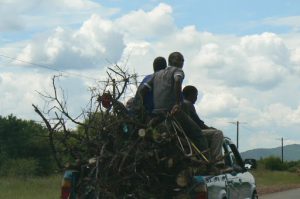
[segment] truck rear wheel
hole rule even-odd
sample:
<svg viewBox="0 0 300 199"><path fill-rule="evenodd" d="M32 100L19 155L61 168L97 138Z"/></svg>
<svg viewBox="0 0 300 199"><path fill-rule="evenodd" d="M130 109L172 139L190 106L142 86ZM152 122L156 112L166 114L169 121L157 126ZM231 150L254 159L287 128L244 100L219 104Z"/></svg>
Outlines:
<svg viewBox="0 0 300 199"><path fill-rule="evenodd" d="M252 199L258 199L258 196L256 192L253 192L252 197Z"/></svg>

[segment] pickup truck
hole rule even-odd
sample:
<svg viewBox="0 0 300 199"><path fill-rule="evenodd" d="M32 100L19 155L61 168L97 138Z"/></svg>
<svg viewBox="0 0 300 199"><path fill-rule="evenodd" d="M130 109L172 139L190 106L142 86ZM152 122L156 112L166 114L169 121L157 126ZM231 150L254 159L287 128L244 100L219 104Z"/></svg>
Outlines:
<svg viewBox="0 0 300 199"><path fill-rule="evenodd" d="M223 147L223 154L229 154L225 156L225 166L233 169L227 173L222 174L217 176L196 176L194 177L199 184L197 188L198 190L202 190L197 196L198 199L258 199L255 180L252 174L245 168L244 163L235 145L229 138L224 138Z"/></svg>
<svg viewBox="0 0 300 199"><path fill-rule="evenodd" d="M246 168L242 159L234 143L228 138L224 138L223 145L223 154L226 154L224 159L226 167L230 168L227 172L220 175L212 176L209 175L205 176L194 176L194 184L192 187L189 195L181 195L179 187L177 190L178 194L174 198L174 192L170 198L214 199L258 199L256 188L255 180L252 174ZM77 199L75 187L78 176L78 170L65 170L64 177L62 182L61 195L61 199ZM85 199L94 199L94 197L92 196Z"/></svg>

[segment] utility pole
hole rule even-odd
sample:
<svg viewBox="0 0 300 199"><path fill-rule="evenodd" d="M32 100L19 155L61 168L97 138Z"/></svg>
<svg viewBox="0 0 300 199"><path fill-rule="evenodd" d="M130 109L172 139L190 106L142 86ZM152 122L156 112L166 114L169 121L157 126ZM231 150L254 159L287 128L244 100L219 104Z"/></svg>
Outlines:
<svg viewBox="0 0 300 199"><path fill-rule="evenodd" d="M281 139L281 158L283 164L283 136Z"/></svg>
<svg viewBox="0 0 300 199"><path fill-rule="evenodd" d="M245 123L246 125L246 122L241 122L237 121L235 122L228 122L235 125L236 125L236 142L237 150L239 147L239 126L241 123Z"/></svg>
<svg viewBox="0 0 300 199"><path fill-rule="evenodd" d="M283 164L284 158L283 152L284 154L283 147L283 136L282 138L278 138L277 140L281 140L281 161Z"/></svg>
<svg viewBox="0 0 300 199"><path fill-rule="evenodd" d="M116 96L115 92L116 88L116 83L115 79L112 79L113 85L113 100L115 100Z"/></svg>
<svg viewBox="0 0 300 199"><path fill-rule="evenodd" d="M115 79L112 79L113 85L113 97L112 102L114 103L115 102L116 96L116 92L115 94L116 90L116 83ZM112 106L113 110L113 114L115 115L116 114L115 111L115 107L113 103L113 108Z"/></svg>
<svg viewBox="0 0 300 199"><path fill-rule="evenodd" d="M237 150L239 147L239 121L236 122L237 130L237 142L236 140L237 146Z"/></svg>

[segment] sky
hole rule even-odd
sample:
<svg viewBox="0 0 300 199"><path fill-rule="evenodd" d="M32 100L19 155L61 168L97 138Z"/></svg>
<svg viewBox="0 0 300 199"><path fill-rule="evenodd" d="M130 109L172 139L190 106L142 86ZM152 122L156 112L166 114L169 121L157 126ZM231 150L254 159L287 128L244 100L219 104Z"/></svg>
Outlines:
<svg viewBox="0 0 300 199"><path fill-rule="evenodd" d="M269 148L281 146L280 138L284 138L284 145L300 143L300 1L292 0L266 0L262 1L218 0L159 1L155 0L50 0L0 0L0 116L12 114L20 118L40 121L39 116L34 112L31 103L45 108L45 102L39 93L51 93L51 80L54 75L60 75L58 84L64 91L70 113L76 115L88 103L90 96L89 89L98 85L106 76L107 67L117 64L138 75L139 81L146 75L152 73L152 63L154 58L158 56L168 57L171 52L179 51L186 57L183 69L186 75L182 85L195 85L199 93L196 109L200 117L208 125L222 130L224 135L236 142L236 121L240 121L239 130L239 150L243 151L256 148ZM136 87L132 85L124 98L123 102L134 94Z"/></svg>

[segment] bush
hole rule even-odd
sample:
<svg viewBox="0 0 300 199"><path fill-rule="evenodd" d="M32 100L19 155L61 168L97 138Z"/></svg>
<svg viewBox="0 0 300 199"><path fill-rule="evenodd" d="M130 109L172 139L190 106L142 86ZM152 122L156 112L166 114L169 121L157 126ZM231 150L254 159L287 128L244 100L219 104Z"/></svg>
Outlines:
<svg viewBox="0 0 300 199"><path fill-rule="evenodd" d="M53 159L52 152L50 147L47 129L31 120L25 120L19 119L12 115L8 115L10 116L4 117L0 116L0 164L1 172L0 170L1 175L5 175L9 169L10 175L15 173L17 174L20 172L26 175L35 173L39 175L39 176L51 174L57 168ZM29 168L31 164L33 167ZM17 167L21 164L20 168ZM13 167L10 169L9 167Z"/></svg>
<svg viewBox="0 0 300 199"><path fill-rule="evenodd" d="M282 163L281 159L277 157L271 157L273 156L267 158L266 157L263 161L264 164L266 169L273 170L281 171L286 170L288 169L286 168L288 168L286 163Z"/></svg>
<svg viewBox="0 0 300 199"><path fill-rule="evenodd" d="M4 162L2 162L0 170L0 175L2 176L21 177L27 178L32 176L37 175L38 167L38 162L34 159L9 159Z"/></svg>
<svg viewBox="0 0 300 199"><path fill-rule="evenodd" d="M296 166L292 166L294 167L289 167L288 170L289 172L293 172L294 173L298 172L298 171L300 168L300 167Z"/></svg>
<svg viewBox="0 0 300 199"><path fill-rule="evenodd" d="M288 168L289 173L290 172L299 173L300 169L300 161L291 161L286 163Z"/></svg>

